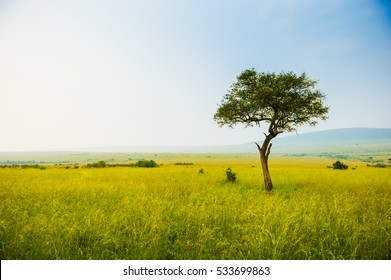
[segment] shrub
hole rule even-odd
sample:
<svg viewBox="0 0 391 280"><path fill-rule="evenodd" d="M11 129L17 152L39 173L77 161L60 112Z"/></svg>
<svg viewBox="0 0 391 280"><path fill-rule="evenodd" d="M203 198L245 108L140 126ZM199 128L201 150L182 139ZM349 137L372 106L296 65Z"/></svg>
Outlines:
<svg viewBox="0 0 391 280"><path fill-rule="evenodd" d="M334 164L333 162L333 169L345 170L348 169L348 165L343 164L343 163L338 160L338 162L337 160Z"/></svg>
<svg viewBox="0 0 391 280"><path fill-rule="evenodd" d="M229 182L236 182L236 173L232 172L232 171L229 167L226 171L226 180Z"/></svg>

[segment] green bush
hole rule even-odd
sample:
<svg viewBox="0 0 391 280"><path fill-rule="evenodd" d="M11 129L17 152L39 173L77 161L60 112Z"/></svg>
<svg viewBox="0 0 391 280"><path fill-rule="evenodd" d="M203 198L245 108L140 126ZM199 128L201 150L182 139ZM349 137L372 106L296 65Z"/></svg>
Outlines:
<svg viewBox="0 0 391 280"><path fill-rule="evenodd" d="M140 160L133 165L136 167L143 167L152 168L157 167L157 163L155 161L151 160Z"/></svg>
<svg viewBox="0 0 391 280"><path fill-rule="evenodd" d="M88 164L87 163L87 167L92 168L102 168L106 167L106 162L104 161L99 161L99 162Z"/></svg>
<svg viewBox="0 0 391 280"><path fill-rule="evenodd" d="M112 164L108 164L104 161L100 161L95 163L91 163L86 165L87 168L96 168L115 167L140 167L153 168L158 166L158 165L155 161L151 160L140 160L135 163L128 163L126 164L122 163Z"/></svg>
<svg viewBox="0 0 391 280"><path fill-rule="evenodd" d="M226 180L229 182L236 182L236 173L232 172L232 171L229 167L226 171Z"/></svg>
<svg viewBox="0 0 391 280"><path fill-rule="evenodd" d="M348 165L343 164L343 163L338 160L338 162L337 160L334 164L333 162L333 169L345 170L348 169Z"/></svg>

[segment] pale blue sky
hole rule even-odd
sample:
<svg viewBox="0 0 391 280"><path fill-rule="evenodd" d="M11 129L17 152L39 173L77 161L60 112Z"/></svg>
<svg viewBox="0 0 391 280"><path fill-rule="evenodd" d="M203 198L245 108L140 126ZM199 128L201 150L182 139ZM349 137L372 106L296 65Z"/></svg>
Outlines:
<svg viewBox="0 0 391 280"><path fill-rule="evenodd" d="M252 67L261 72L282 71L306 72L311 78L319 80L318 88L327 94L327 103L330 107L330 118L314 128L303 127L299 132L348 127L368 127L391 128L391 17L389 1L359 0L219 1L210 0L188 1L171 0L163 1L81 1L1 0L0 5L0 151L11 151L104 146L155 145L210 145L247 143L264 138L260 128L220 128L213 120L217 105L241 71Z"/></svg>

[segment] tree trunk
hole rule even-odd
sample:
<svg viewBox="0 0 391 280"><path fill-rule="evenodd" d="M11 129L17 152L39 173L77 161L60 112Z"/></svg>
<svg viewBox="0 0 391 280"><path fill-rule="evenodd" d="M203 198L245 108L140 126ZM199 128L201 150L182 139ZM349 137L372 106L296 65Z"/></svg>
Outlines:
<svg viewBox="0 0 391 280"><path fill-rule="evenodd" d="M272 145L270 142L273 137L271 135L267 135L262 145L262 149L256 142L256 144L260 154L260 160L262 168L263 174L264 179L265 189L270 194L273 190L273 186L268 166L268 159L270 152L271 147Z"/></svg>

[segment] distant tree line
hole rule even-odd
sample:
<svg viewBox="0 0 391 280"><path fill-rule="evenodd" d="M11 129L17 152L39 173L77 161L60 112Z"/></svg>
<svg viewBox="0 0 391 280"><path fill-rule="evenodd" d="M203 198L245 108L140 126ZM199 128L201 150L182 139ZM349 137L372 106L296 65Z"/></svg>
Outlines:
<svg viewBox="0 0 391 280"><path fill-rule="evenodd" d="M4 165L0 164L0 168L21 168L25 169L29 168L36 169L42 169L40 170L46 169L46 167L41 165L35 164L18 164Z"/></svg>
<svg viewBox="0 0 391 280"><path fill-rule="evenodd" d="M45 160L37 161L33 160L29 161L13 160L6 160L4 161L0 161L0 165L26 165L45 164L61 164L72 163L68 160L64 161L43 161Z"/></svg>
<svg viewBox="0 0 391 280"><path fill-rule="evenodd" d="M368 164L367 165L368 167L372 167L381 168L391 167L391 165L389 165L382 163L377 163L372 165Z"/></svg>
<svg viewBox="0 0 391 280"><path fill-rule="evenodd" d="M140 160L135 163L118 163L114 164L110 163L106 163L105 161L99 161L94 163L90 163L85 166L85 167L90 168L96 168L115 167L134 167L153 168L158 167L158 165L155 161L151 160Z"/></svg>

